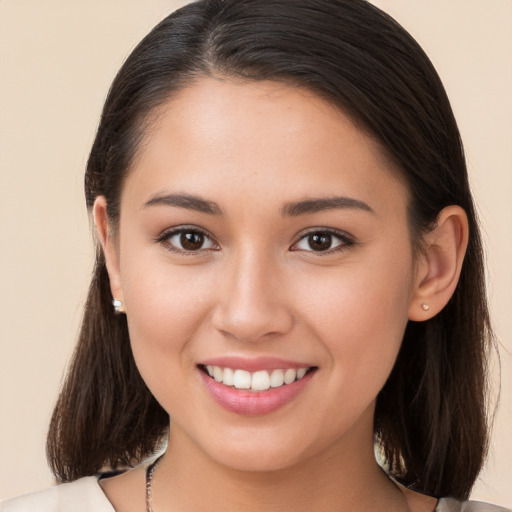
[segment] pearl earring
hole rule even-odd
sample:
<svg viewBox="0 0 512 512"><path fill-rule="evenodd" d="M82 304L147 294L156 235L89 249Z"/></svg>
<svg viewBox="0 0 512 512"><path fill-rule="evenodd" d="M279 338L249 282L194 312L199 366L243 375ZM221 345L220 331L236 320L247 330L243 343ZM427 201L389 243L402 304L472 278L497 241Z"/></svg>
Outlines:
<svg viewBox="0 0 512 512"><path fill-rule="evenodd" d="M421 305L421 306L424 311L428 311L430 309L429 305L428 305L424 303L424 304Z"/></svg>
<svg viewBox="0 0 512 512"><path fill-rule="evenodd" d="M124 313L126 312L122 301L118 299L113 299L112 302L112 304L116 313Z"/></svg>

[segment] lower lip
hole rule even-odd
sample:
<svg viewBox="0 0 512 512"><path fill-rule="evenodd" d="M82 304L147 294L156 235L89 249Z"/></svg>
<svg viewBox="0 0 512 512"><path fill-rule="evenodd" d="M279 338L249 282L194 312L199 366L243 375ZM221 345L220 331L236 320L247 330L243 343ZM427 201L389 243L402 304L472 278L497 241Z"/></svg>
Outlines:
<svg viewBox="0 0 512 512"><path fill-rule="evenodd" d="M307 385L316 371L310 371L301 379L289 384L259 392L255 392L244 390L240 390L233 387L227 386L214 380L202 371L198 370L202 380L210 394L217 403L228 411L243 415L252 416L268 414L284 406L295 398Z"/></svg>

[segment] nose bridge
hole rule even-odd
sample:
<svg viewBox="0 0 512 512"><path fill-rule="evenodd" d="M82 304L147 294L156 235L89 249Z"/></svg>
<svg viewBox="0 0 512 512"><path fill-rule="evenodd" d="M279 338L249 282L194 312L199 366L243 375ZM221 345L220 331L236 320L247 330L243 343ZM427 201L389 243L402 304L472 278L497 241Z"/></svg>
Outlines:
<svg viewBox="0 0 512 512"><path fill-rule="evenodd" d="M224 282L220 289L220 296L214 316L214 323L216 328L240 340L246 341L257 340L271 334L283 334L289 330L293 322L293 318L289 306L284 298L284 294L279 291L280 284L278 280L279 272L279 264L269 251L257 250L252 244L247 244L236 251L229 259L226 270L223 274Z"/></svg>

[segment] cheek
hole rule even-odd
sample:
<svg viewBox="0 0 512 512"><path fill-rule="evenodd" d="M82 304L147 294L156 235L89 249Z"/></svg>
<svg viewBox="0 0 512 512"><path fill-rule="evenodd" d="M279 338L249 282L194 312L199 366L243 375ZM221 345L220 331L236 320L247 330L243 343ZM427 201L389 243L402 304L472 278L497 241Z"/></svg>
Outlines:
<svg viewBox="0 0 512 512"><path fill-rule="evenodd" d="M173 389L172 382L181 375L185 368L189 368L195 364L189 350L190 342L204 326L204 321L210 310L208 300L208 274L195 267L187 267L177 268L163 262L156 262L154 258L150 265L139 253L138 258L133 261L126 260L122 269L123 281L123 291L127 312L127 318L133 354L138 368L147 385L165 408L165 399L159 396L159 390Z"/></svg>
<svg viewBox="0 0 512 512"><path fill-rule="evenodd" d="M314 332L330 356L330 363L335 371L331 372L331 385L335 388L346 391L345 404L364 394L361 404L373 400L386 381L394 365L408 320L408 309L412 284L412 260L404 258L400 261L390 258L386 261L380 258L379 262L371 262L367 265L340 269L337 276L328 277L309 288L312 292L309 296L304 295L303 310L309 322L309 329Z"/></svg>
<svg viewBox="0 0 512 512"><path fill-rule="evenodd" d="M133 335L147 333L147 341L162 342L158 333L165 337L166 344L172 343L176 336L169 336L173 332L187 331L197 318L207 301L211 273L207 266L186 264L178 265L172 263L166 250L142 239L142 235L131 235L127 234L125 238L125 248L120 267L124 300L132 325Z"/></svg>
<svg viewBox="0 0 512 512"><path fill-rule="evenodd" d="M183 337L194 325L205 301L203 293L193 287L193 283L180 278L178 273L167 272L167 274L159 272L157 268L153 268L144 272L144 276L127 283L123 288L132 337L143 343L161 345L161 349L173 344Z"/></svg>

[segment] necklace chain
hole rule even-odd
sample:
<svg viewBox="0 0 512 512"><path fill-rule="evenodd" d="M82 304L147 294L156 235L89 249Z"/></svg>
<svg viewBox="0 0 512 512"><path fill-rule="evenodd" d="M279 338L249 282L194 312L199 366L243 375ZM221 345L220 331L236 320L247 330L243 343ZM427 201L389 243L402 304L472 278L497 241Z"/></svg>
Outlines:
<svg viewBox="0 0 512 512"><path fill-rule="evenodd" d="M152 503L152 485L154 472L156 467L164 455L159 456L154 462L149 465L146 470L146 512L153 512Z"/></svg>

